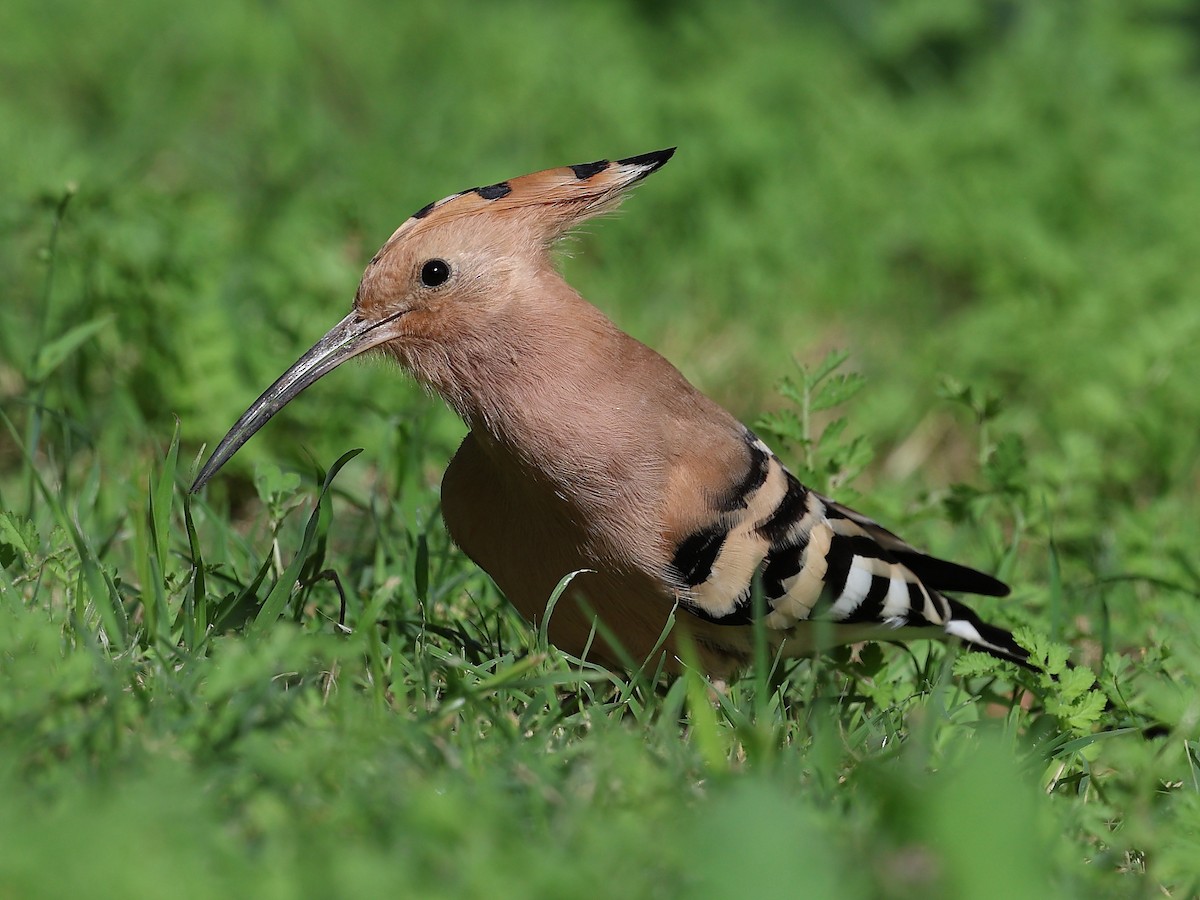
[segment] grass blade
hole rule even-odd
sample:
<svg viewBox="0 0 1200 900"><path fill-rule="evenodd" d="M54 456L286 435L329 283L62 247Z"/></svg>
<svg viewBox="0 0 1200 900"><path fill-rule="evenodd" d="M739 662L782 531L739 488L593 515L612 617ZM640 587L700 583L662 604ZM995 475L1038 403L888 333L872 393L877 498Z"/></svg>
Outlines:
<svg viewBox="0 0 1200 900"><path fill-rule="evenodd" d="M282 615L283 611L316 539L324 498L338 473L351 460L363 451L359 448L347 452L337 459L326 476L316 503L307 523L300 548L272 588L255 618L250 630L254 634L261 634Z"/></svg>

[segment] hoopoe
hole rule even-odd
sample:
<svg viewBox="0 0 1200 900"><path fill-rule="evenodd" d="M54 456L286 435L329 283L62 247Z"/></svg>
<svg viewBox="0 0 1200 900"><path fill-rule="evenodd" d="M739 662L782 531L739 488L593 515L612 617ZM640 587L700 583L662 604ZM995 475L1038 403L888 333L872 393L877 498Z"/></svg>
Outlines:
<svg viewBox="0 0 1200 900"><path fill-rule="evenodd" d="M874 639L951 636L971 648L1028 666L1027 654L1006 630L986 623L946 591L1005 597L1009 587L989 575L924 554L870 519L804 486L762 440L690 383L661 355L623 332L567 284L553 266L549 250L570 228L616 207L629 189L670 160L675 149L557 168L461 192L421 208L397 229L367 265L350 312L255 401L216 448L191 487L196 492L269 419L300 392L348 359L379 348L447 401L470 428L442 481L442 512L452 538L493 580L528 621L538 624L557 585L576 572L547 623L550 640L566 652L617 666L622 658L677 670L680 632L687 635L709 675L723 680L748 663L754 646L755 610L762 612L772 655L807 655L829 646ZM662 634L673 612L677 621L663 643ZM607 629L626 656L601 635Z"/></svg>

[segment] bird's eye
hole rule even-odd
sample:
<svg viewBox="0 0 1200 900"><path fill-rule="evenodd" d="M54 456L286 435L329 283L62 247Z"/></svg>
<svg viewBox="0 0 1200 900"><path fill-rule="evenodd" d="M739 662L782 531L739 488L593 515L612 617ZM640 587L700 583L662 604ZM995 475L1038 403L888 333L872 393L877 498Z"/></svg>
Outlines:
<svg viewBox="0 0 1200 900"><path fill-rule="evenodd" d="M435 287L439 286L447 281L451 273L449 264L442 259L431 259L423 265L420 276L422 284L427 287Z"/></svg>

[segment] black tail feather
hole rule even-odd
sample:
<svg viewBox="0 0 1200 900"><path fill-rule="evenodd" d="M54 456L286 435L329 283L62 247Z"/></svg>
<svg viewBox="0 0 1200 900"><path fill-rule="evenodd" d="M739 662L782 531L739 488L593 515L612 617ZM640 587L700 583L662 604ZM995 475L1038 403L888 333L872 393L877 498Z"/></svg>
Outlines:
<svg viewBox="0 0 1200 900"><path fill-rule="evenodd" d="M998 579L974 569L914 551L892 551L892 556L919 577L926 587L939 591L961 592L987 596L1004 597L1010 593L1010 587Z"/></svg>
<svg viewBox="0 0 1200 900"><path fill-rule="evenodd" d="M1039 667L1029 661L1029 653L1017 643L1011 632L1001 627L984 622L972 609L953 598L947 597L951 612L951 619L946 630L951 634L962 639L969 649L980 651L1000 659L1012 662L1032 671L1041 671ZM956 622L962 624L958 627L953 626Z"/></svg>

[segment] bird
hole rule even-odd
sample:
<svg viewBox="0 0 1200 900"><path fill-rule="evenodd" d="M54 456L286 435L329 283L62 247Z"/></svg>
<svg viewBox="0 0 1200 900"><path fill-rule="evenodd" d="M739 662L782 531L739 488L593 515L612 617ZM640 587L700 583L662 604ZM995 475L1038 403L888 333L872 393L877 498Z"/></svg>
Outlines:
<svg viewBox="0 0 1200 900"><path fill-rule="evenodd" d="M696 664L715 680L728 680L751 664L761 634L775 659L810 656L834 646L872 640L945 639L1031 669L1029 654L1006 629L987 622L951 593L1008 596L1010 587L991 575L922 552L873 520L804 485L757 435L692 384L661 354L627 334L566 282L554 264L553 247L584 222L615 209L634 186L666 164L676 150L553 168L456 193L420 209L400 225L365 267L350 312L249 406L200 470L190 491L198 492L260 427L306 388L344 362L369 351L385 354L447 402L469 427L440 484L442 514L451 539L489 576L515 608L564 652L604 665L674 672Z"/></svg>

